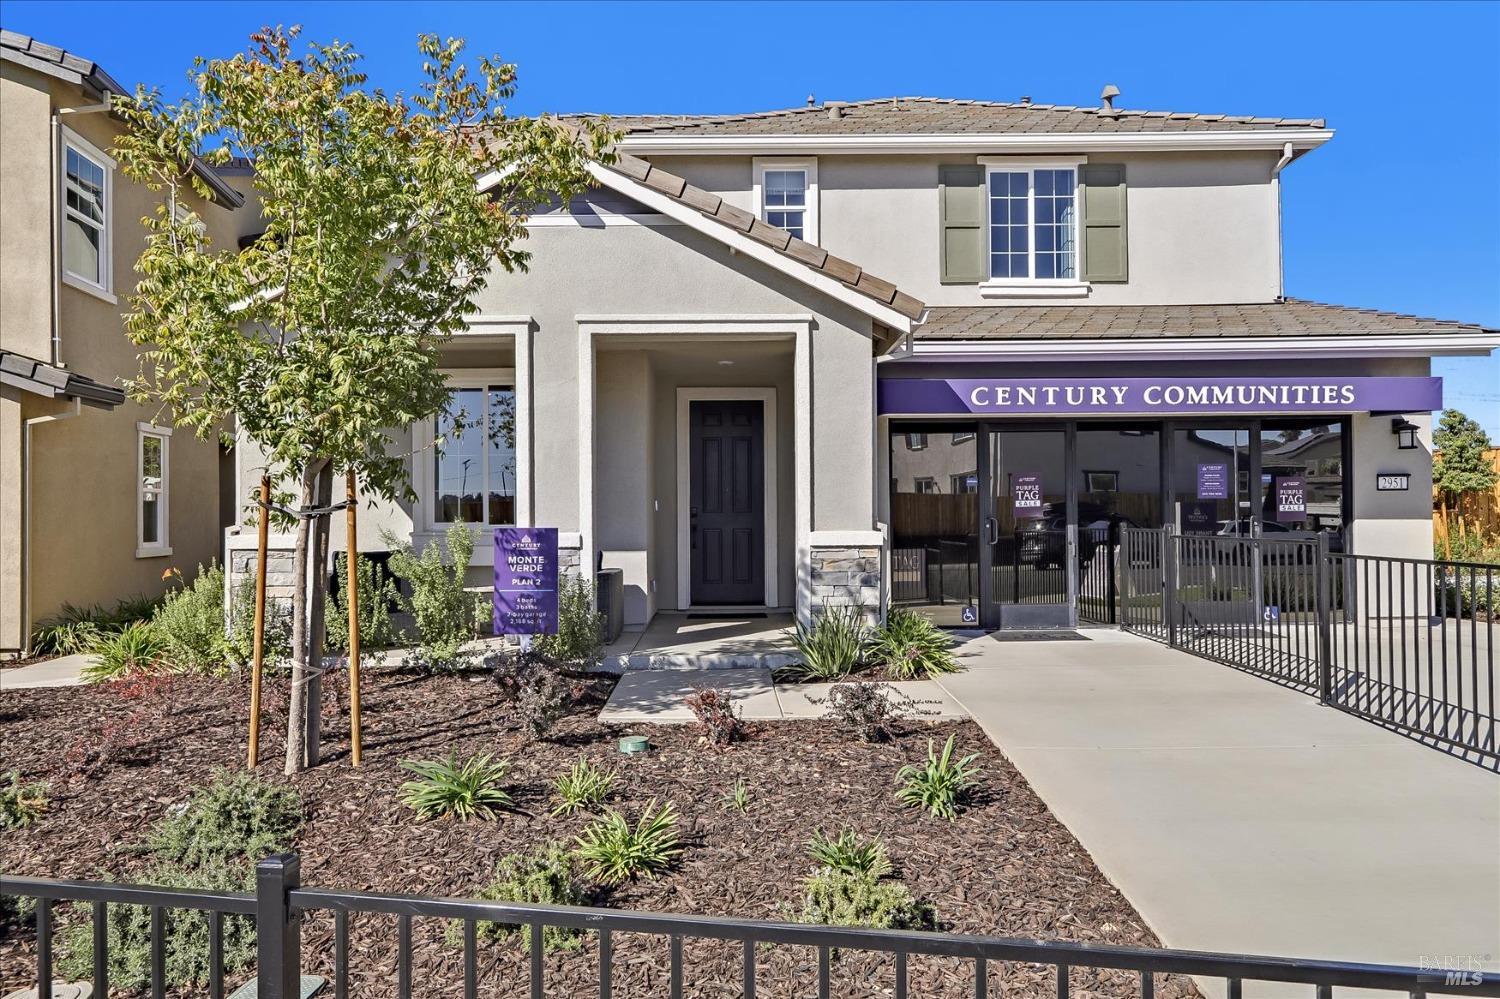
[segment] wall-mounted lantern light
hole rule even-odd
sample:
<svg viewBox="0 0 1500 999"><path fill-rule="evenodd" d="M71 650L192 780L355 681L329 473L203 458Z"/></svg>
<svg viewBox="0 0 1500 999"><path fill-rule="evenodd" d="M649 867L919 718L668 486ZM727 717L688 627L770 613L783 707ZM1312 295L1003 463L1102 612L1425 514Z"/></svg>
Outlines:
<svg viewBox="0 0 1500 999"><path fill-rule="evenodd" d="M1415 424L1402 417L1397 417L1392 420L1392 433L1398 438L1398 449L1406 450L1419 448L1418 433L1419 427Z"/></svg>

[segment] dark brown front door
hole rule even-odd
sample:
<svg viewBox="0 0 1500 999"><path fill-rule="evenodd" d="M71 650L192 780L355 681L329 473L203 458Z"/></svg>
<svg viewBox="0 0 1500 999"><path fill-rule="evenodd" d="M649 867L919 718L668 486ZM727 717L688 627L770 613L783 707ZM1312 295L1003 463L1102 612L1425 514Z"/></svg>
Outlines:
<svg viewBox="0 0 1500 999"><path fill-rule="evenodd" d="M764 603L764 470L763 409L760 401L690 401L690 495L691 597L694 605L747 605Z"/></svg>

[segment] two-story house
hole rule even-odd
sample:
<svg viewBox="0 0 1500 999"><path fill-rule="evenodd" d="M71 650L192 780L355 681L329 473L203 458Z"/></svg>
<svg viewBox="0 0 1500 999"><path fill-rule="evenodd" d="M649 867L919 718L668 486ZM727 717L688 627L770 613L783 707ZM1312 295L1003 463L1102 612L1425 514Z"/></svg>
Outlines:
<svg viewBox="0 0 1500 999"><path fill-rule="evenodd" d="M927 609L945 623L1027 628L1066 625L1102 612L1086 600L1111 528L1123 523L1219 533L1320 532L1348 551L1430 556L1429 412L1442 404L1430 357L1486 353L1500 343L1494 329L1285 298L1282 288L1280 187L1285 170L1333 137L1322 121L1118 110L1110 87L1100 108L912 98L815 105L749 115L622 117L619 162L595 166L596 190L530 222L530 271L494 276L467 331L448 346L448 372L459 407L479 431L455 438L444 424L413 428L411 469L417 500L362 520L371 548L384 527L427 543L452 523L559 527L567 563L623 570L627 626L641 627L656 614L857 605L876 615L895 602ZM1405 491L1377 490L1377 472L1409 475ZM241 496L260 473L243 447ZM472 570L484 582L492 549L480 543Z"/></svg>
<svg viewBox="0 0 1500 999"><path fill-rule="evenodd" d="M173 433L168 414L127 401L121 385L139 372L138 351L124 336L122 317L146 233L139 220L153 212L162 197L123 176L109 152L122 124L109 110L110 97L128 92L93 61L17 33L0 30L0 656L25 653L33 628L68 604L83 607L164 592L169 567L191 572L217 558L234 500L220 495L221 472L233 467L218 443ZM231 177L197 162L191 166L213 191L213 204L192 203L209 241L233 246L243 222L248 170Z"/></svg>

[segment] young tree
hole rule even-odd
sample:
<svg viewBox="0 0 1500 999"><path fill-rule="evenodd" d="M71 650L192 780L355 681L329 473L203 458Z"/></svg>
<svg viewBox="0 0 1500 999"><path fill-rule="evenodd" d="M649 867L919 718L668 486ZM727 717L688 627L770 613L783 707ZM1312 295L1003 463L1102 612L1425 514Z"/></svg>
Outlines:
<svg viewBox="0 0 1500 999"><path fill-rule="evenodd" d="M367 88L356 51L344 43L297 45L298 28L255 33L246 54L195 63L188 97L170 104L145 89L118 104L128 127L115 149L125 174L166 195L149 228L126 321L127 335L143 349L141 375L129 385L134 397L170 408L177 423L207 437L231 427L263 449L273 475L293 483L296 522L293 664L286 771L316 763L317 703L308 705L307 690L321 672L324 574L333 469L357 472L368 496L410 496L403 451L392 432L444 410L450 398L439 373L440 349L461 328L492 268L525 269L529 257L519 246L529 208L587 188L586 159L608 160L609 135L599 123L568 127L554 118L508 118L503 103L515 93L515 67L483 58L474 76L460 59L463 42L420 36L425 82L413 96ZM207 188L187 167L196 157L214 165L242 156L251 162L265 233L244 249L207 246L183 194L189 184L203 197Z"/></svg>
<svg viewBox="0 0 1500 999"><path fill-rule="evenodd" d="M1442 414L1439 425L1433 436L1434 447L1438 454L1433 467L1434 484L1441 496L1445 556L1451 558L1451 544L1448 539L1449 510L1464 493L1493 489L1498 474L1485 452L1492 446L1483 428L1474 420L1456 409L1447 409Z"/></svg>

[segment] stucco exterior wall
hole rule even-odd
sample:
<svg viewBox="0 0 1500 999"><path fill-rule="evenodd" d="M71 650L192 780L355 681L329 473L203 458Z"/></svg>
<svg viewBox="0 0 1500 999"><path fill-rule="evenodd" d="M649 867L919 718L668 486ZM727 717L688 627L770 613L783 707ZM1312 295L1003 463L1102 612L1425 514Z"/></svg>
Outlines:
<svg viewBox="0 0 1500 999"><path fill-rule="evenodd" d="M66 603L106 605L135 594L158 595L168 587L164 571L179 567L190 579L197 566L217 559L220 550L219 443L178 430L168 447L168 554L137 557L138 422L171 426L172 414L128 401L112 411L84 407L75 416L32 424L30 469L23 468L24 420L73 408L22 393L0 413L0 475L8 483L0 495L0 648L15 650L30 630ZM93 103L95 99L67 83L4 62L0 155L0 282L3 346L42 360L51 360L53 274L51 259L53 193L58 183L49 154L52 109ZM133 267L146 239L138 219L152 213L161 196L129 181L118 169L113 172L110 261L113 294L93 293L64 283L57 289L61 364L96 380L117 385L139 373L138 350L124 336L122 316L136 279ZM63 125L106 154L120 125L105 114L65 115ZM234 211L220 206L195 204L211 242L233 241L240 232ZM29 503L20 515L29 471ZM22 607L29 572L29 606Z"/></svg>
<svg viewBox="0 0 1500 999"><path fill-rule="evenodd" d="M974 156L819 155L818 159L820 246L856 262L930 305L1091 304L1103 305L1270 302L1279 294L1279 247L1277 185L1270 173L1278 156L1267 152L1092 154L1091 162L1125 164L1127 183L1129 281L1122 283L1095 283L1086 298L1032 300L1022 298L988 299L973 285L945 285L940 282L938 168L941 163L975 163ZM748 156L657 156L657 162L747 211L753 210L752 159Z"/></svg>

